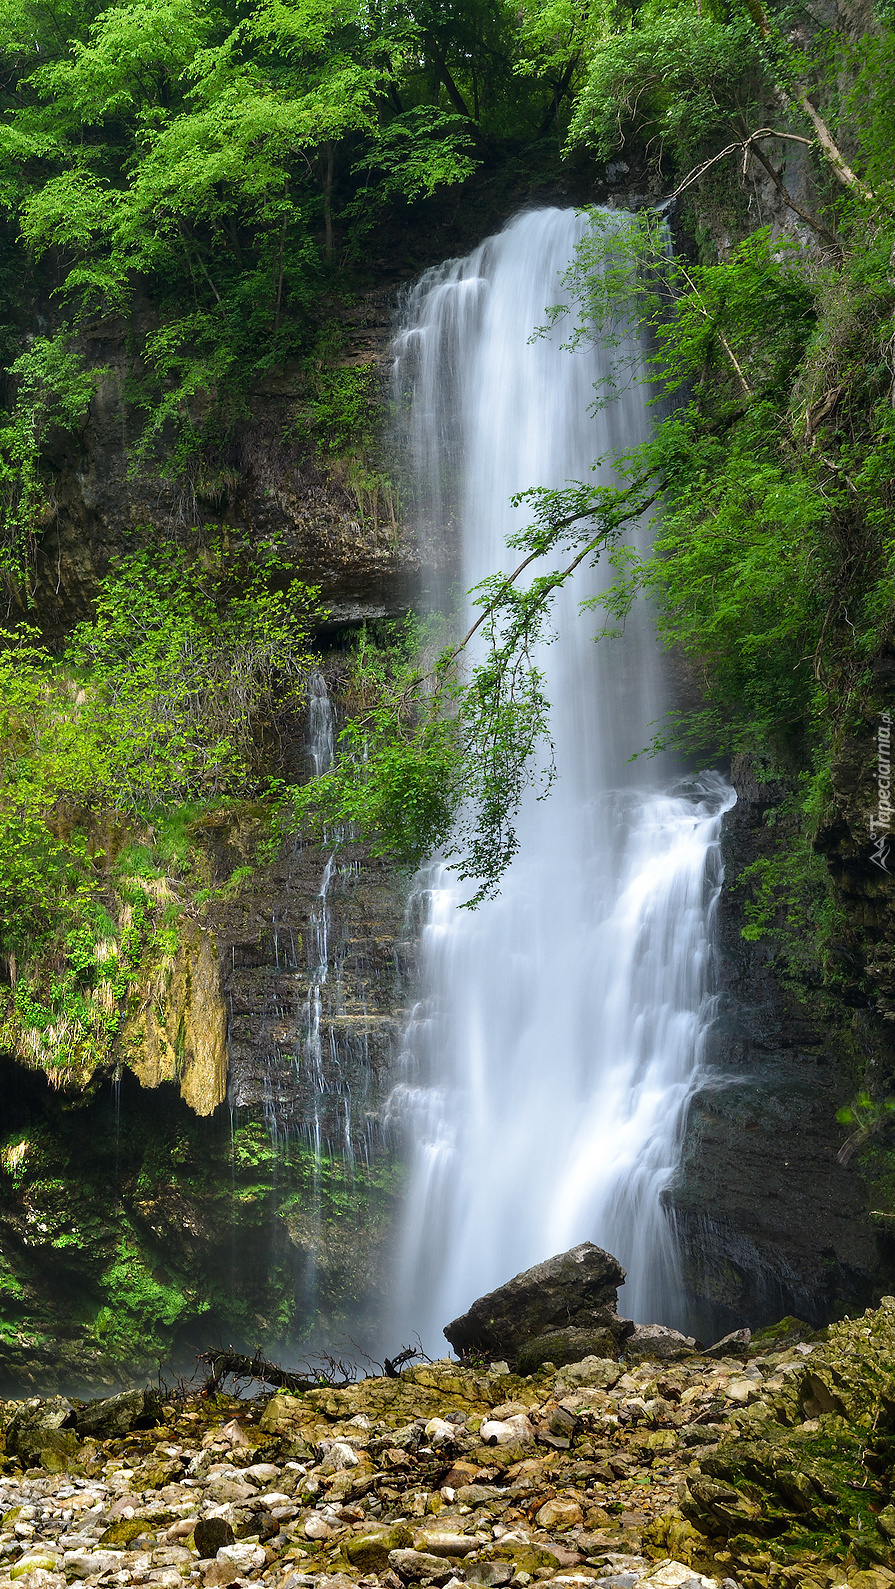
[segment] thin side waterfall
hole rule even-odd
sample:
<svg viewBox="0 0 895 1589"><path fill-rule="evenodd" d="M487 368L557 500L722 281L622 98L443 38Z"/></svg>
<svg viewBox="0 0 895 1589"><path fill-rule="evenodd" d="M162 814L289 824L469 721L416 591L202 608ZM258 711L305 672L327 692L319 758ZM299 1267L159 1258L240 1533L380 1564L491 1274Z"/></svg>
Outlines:
<svg viewBox="0 0 895 1589"><path fill-rule="evenodd" d="M309 752L315 776L319 776L329 770L334 758L334 724L332 706L324 677L318 668L310 674L309 685Z"/></svg>
<svg viewBox="0 0 895 1589"><path fill-rule="evenodd" d="M662 1201L677 1166L687 1104L698 1076L713 1005L710 974L712 912L720 884L719 824L736 797L719 775L680 780L668 759L636 759L665 708L660 646L645 606L630 615L623 638L592 641L600 620L578 608L612 571L601 570L562 596L556 614L557 642L540 650L550 698L558 780L548 800L527 800L519 826L521 846L497 899L469 912L451 872L435 862L420 882L428 905L422 946L423 994L406 1034L403 1078L391 1101L413 1147L397 1270L395 1339L418 1329L429 1351L444 1351L441 1327L481 1294L528 1266L587 1238L613 1251L629 1271L620 1306L639 1320L684 1325L673 1225ZM429 273L411 295L396 346L396 376L421 534L431 542L456 529L462 589L511 564L505 541L526 522L509 501L514 491L590 478L594 459L633 447L649 425L642 386L632 385L594 415L594 385L608 370L608 350L564 351L562 331L531 340L548 306L562 301L561 278L587 222L569 209L526 212L468 257Z"/></svg>

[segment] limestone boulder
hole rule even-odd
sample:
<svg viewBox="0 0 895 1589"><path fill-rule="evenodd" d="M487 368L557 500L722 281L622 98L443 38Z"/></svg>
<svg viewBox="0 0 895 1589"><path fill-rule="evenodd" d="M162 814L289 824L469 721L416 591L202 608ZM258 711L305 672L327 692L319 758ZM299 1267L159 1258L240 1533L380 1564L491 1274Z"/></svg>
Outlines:
<svg viewBox="0 0 895 1589"><path fill-rule="evenodd" d="M624 1282L625 1272L614 1256L586 1241L521 1273L496 1290L475 1301L468 1311L445 1327L444 1334L462 1360L479 1355L517 1361L525 1344L556 1332L578 1329L593 1334L593 1344L578 1344L564 1362L579 1360L588 1355L607 1356L606 1344L621 1343L634 1327L617 1315L617 1287Z"/></svg>
<svg viewBox="0 0 895 1589"><path fill-rule="evenodd" d="M632 1325L631 1333L624 1343L625 1358L631 1360L647 1359L672 1362L683 1360L697 1352L696 1338L686 1336L669 1327L658 1324Z"/></svg>
<svg viewBox="0 0 895 1589"><path fill-rule="evenodd" d="M558 1398L569 1391L584 1387L608 1390L617 1384L623 1373L623 1367L613 1358L602 1358L595 1355L589 1355L581 1360L572 1361L565 1366L556 1381L555 1390Z"/></svg>
<svg viewBox="0 0 895 1589"><path fill-rule="evenodd" d="M362 1573L377 1573L387 1568L391 1551L410 1547L412 1533L405 1523L386 1526L374 1526L348 1540L345 1547L345 1553L352 1566Z"/></svg>
<svg viewBox="0 0 895 1589"><path fill-rule="evenodd" d="M446 1583L455 1573L455 1567L451 1560L411 1549L397 1549L390 1552L388 1559L389 1566L404 1582L419 1582L424 1581L440 1585Z"/></svg>
<svg viewBox="0 0 895 1589"><path fill-rule="evenodd" d="M76 1425L79 1436L103 1439L117 1438L127 1434L137 1427L147 1427L153 1420L151 1399L144 1390L132 1390L110 1397L90 1402L76 1414Z"/></svg>
<svg viewBox="0 0 895 1589"><path fill-rule="evenodd" d="M77 1452L77 1437L72 1428L75 1420L74 1407L65 1397L55 1396L47 1399L31 1398L22 1403L12 1417L6 1431L6 1454L19 1458L24 1467L41 1466L52 1472L62 1472Z"/></svg>
<svg viewBox="0 0 895 1589"><path fill-rule="evenodd" d="M518 1351L516 1362L519 1374L536 1373L543 1365L551 1363L558 1368L577 1363L586 1358L605 1360L615 1360L627 1338L625 1332L633 1329L629 1321L612 1317L595 1328L573 1327L549 1331L525 1342Z"/></svg>

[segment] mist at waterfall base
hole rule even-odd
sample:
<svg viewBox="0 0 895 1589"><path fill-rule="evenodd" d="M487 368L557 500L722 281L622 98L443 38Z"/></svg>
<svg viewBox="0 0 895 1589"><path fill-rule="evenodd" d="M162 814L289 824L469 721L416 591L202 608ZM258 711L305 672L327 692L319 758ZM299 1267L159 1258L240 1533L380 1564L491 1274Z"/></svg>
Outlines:
<svg viewBox="0 0 895 1589"><path fill-rule="evenodd" d="M666 705L661 651L650 614L643 605L628 618L623 637L593 641L601 617L578 608L613 572L601 566L562 593L555 613L558 638L536 657L546 677L558 778L548 799L526 798L519 824L520 849L496 897L473 911L461 908L470 891L437 862L418 882L425 897L421 997L404 1038L403 1075L389 1106L410 1142L408 1188L397 1250L392 1340L408 1340L416 1332L433 1355L444 1354L443 1326L478 1297L532 1264L588 1238L617 1255L628 1272L619 1310L640 1321L687 1326L673 1220L662 1201L678 1164L687 1105L697 1081L712 1012L711 919L720 884L719 825L736 796L717 773L681 780L668 758L630 758L647 746ZM532 338L548 307L563 302L562 276L588 223L572 209L525 212L466 258L428 273L409 297L395 348L398 401L406 416L405 450L422 542L456 527L462 589L510 565L506 542L526 521L510 497L527 487L613 477L590 472L596 457L627 452L648 434L645 388L633 382L594 412L595 385L625 348L564 350L562 329Z"/></svg>

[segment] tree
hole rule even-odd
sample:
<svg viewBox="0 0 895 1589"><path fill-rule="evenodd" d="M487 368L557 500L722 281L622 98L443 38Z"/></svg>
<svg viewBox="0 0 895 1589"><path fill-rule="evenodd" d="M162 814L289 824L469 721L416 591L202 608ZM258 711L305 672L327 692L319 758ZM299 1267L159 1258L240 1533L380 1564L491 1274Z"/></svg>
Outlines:
<svg viewBox="0 0 895 1589"><path fill-rule="evenodd" d="M395 196L413 198L468 175L474 163L462 120L434 105L395 109L388 96L404 72L419 60L420 28L398 9L377 14L361 0L324 5L321 0L270 0L243 16L208 6L205 0L136 0L97 11L38 11L11 0L0 14L0 67L7 90L0 108L0 195L33 258L50 274L65 329L73 333L86 315L128 313L135 288L150 292L159 309L159 323L136 352L133 395L147 417L142 453L161 452L173 473L189 470L210 435L226 431L240 411L248 384L287 353L308 352L319 295L335 263L336 181L353 190L352 227L362 233L363 214Z"/></svg>

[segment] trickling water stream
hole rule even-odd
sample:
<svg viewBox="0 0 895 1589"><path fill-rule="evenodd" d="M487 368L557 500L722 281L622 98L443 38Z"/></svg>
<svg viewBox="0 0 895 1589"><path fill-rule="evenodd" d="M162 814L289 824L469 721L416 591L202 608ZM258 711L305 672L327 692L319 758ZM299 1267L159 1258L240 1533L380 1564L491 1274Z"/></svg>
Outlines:
<svg viewBox="0 0 895 1589"><path fill-rule="evenodd" d="M599 574L564 594L557 610L558 643L543 649L559 778L548 801L528 800L520 821L521 848L497 899L470 913L450 872L436 864L425 881L429 908L422 949L424 996L406 1035L405 1078L391 1102L412 1137L413 1153L399 1261L396 1339L418 1329L430 1351L442 1350L440 1328L479 1295L525 1267L586 1238L615 1252L629 1271L620 1306L632 1317L683 1325L673 1226L661 1200L678 1162L683 1123L712 1013L710 923L720 881L720 819L735 795L713 774L679 783L668 761L628 760L648 743L665 706L660 653L648 611L634 612L622 640L592 641L595 622L577 604L599 587ZM505 539L525 522L509 503L514 491L589 477L594 458L637 445L648 425L643 389L633 385L594 417L587 412L609 355L595 347L569 354L560 331L531 341L549 306L562 300L560 278L587 223L573 212L551 209L525 213L465 259L429 272L411 296L396 347L396 379L407 417L407 448L422 531L431 540L457 526L462 589L509 565Z"/></svg>

